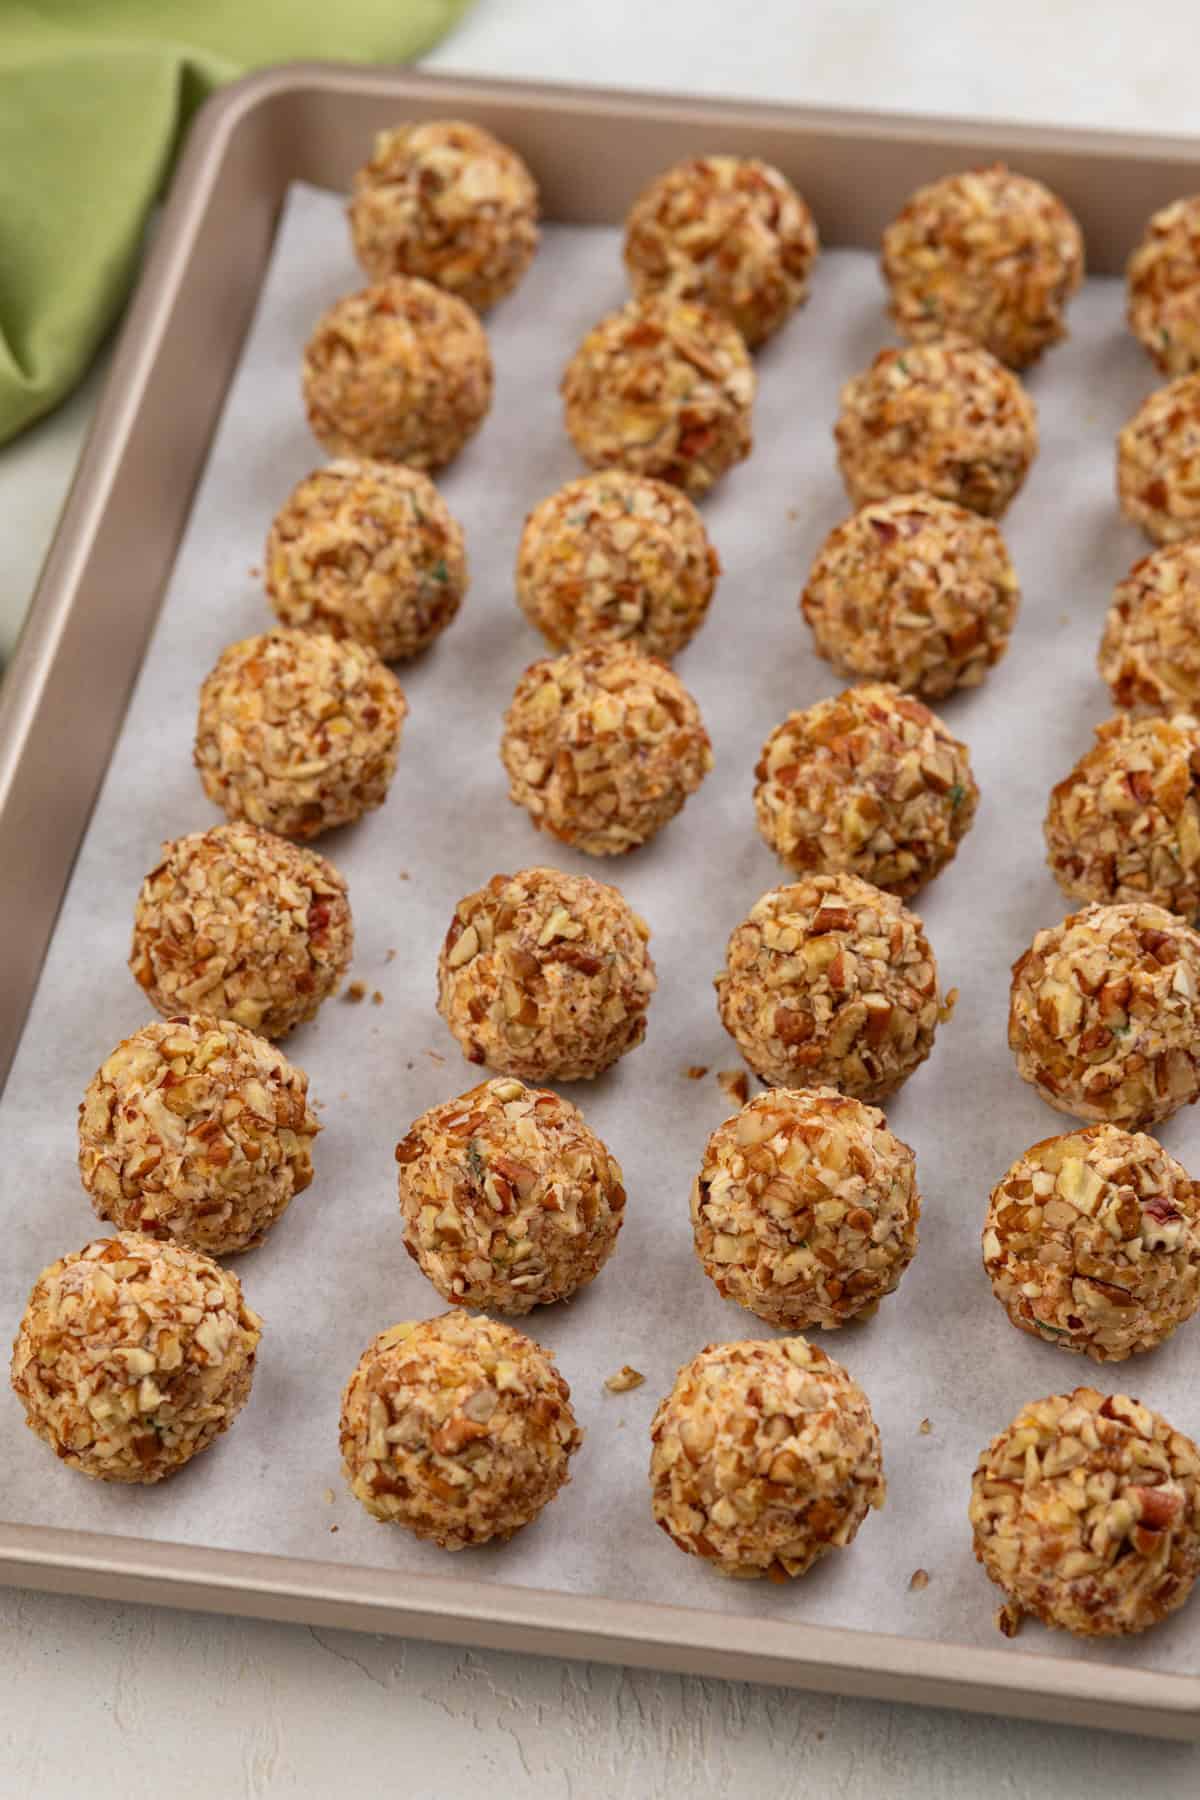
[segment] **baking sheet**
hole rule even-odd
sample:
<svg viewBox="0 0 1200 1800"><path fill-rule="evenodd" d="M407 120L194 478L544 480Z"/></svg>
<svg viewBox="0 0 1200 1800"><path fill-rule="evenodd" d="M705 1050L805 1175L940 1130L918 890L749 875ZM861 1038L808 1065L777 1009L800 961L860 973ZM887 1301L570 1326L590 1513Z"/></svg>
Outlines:
<svg viewBox="0 0 1200 1800"><path fill-rule="evenodd" d="M1143 547L1112 503L1112 436L1153 381L1147 362L1123 332L1119 283L1092 281L1073 306L1071 339L1030 380L1041 416L1042 458L1004 525L1026 593L1012 650L981 691L943 704L943 716L970 745L984 799L955 865L917 901L958 1008L929 1061L888 1108L893 1128L915 1146L925 1203L919 1257L874 1321L821 1339L865 1385L881 1428L891 1494L852 1547L791 1587L723 1582L670 1547L650 1521L645 1474L648 1419L678 1366L707 1341L771 1333L713 1291L692 1252L686 1195L707 1134L731 1110L714 1077L738 1061L717 1020L711 986L728 931L780 873L753 826L752 769L763 736L786 712L835 690L839 681L814 655L795 600L821 538L847 511L829 438L840 385L887 337L873 259L860 251L825 255L806 309L760 357L755 453L705 505L725 571L708 623L675 666L699 699L716 749L716 771L656 843L615 865L575 857L538 835L508 800L496 750L501 714L520 670L543 649L512 600L512 562L525 511L579 468L561 425L556 380L582 331L625 294L615 232L553 227L523 288L488 319L497 367L496 405L482 433L439 483L466 528L474 582L459 620L421 664L400 671L412 709L388 806L320 844L349 877L357 927L356 975L384 1004L334 1002L286 1043L323 1105L316 1180L264 1248L234 1263L267 1324L253 1398L232 1434L160 1490L107 1490L56 1465L7 1401L0 1508L10 1520L443 1574L993 1645L996 1593L973 1562L964 1506L977 1449L1027 1398L1107 1374L1014 1332L989 1294L977 1242L989 1186L1027 1144L1065 1125L1016 1077L1004 1040L1008 965L1037 929L1067 910L1040 859L1045 792L1085 747L1108 702L1092 661L1109 589ZM496 872L541 860L615 879L649 921L660 980L645 1045L599 1082L568 1090L623 1163L631 1202L615 1260L583 1296L528 1323L557 1354L588 1435L569 1489L513 1544L452 1558L371 1522L342 1489L335 1438L340 1389L368 1337L393 1321L442 1308L403 1250L391 1149L416 1113L476 1081L433 1009L435 955L456 898ZM294 188L258 311L122 737L82 850L1 1109L0 1213L9 1250L0 1269L0 1313L13 1327L39 1267L98 1233L74 1167L75 1107L95 1066L147 1013L125 964L133 896L162 839L215 822L189 761L197 685L224 644L271 622L255 575L268 521L294 481L318 462L297 395L300 349L319 311L361 280L348 252L339 197ZM1086 1647L1028 1625L1020 1647L1190 1673L1200 1671L1200 1611L1196 1606L1139 1642ZM1194 1382L1200 1323L1158 1352L1107 1373L1195 1435L1200 1429ZM1200 1121L1183 1114L1161 1136L1185 1162L1200 1162ZM644 1388L612 1397L602 1379L626 1361L647 1374ZM929 1570L929 1587L908 1592L915 1568Z"/></svg>

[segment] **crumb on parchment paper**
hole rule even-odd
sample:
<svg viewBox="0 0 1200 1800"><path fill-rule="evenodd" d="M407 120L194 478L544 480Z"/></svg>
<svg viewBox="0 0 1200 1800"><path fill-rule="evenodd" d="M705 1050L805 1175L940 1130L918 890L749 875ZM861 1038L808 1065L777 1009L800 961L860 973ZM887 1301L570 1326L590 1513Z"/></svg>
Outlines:
<svg viewBox="0 0 1200 1800"><path fill-rule="evenodd" d="M348 1003L355 1004L361 1003L367 995L367 988L365 982L361 980L353 980L347 988L344 997Z"/></svg>
<svg viewBox="0 0 1200 1800"><path fill-rule="evenodd" d="M740 1069L718 1071L716 1080L728 1099L739 1107L745 1105L749 1096L749 1082L746 1072Z"/></svg>
<svg viewBox="0 0 1200 1800"><path fill-rule="evenodd" d="M684 1065L682 1073L685 1078L694 1081L700 1081L708 1072L708 1065L698 1064Z"/></svg>
<svg viewBox="0 0 1200 1800"><path fill-rule="evenodd" d="M926 1436L930 1435L933 1430L932 1421L927 1417L921 1420L918 1429L920 1434Z"/></svg>
<svg viewBox="0 0 1200 1800"><path fill-rule="evenodd" d="M908 1584L910 1591L922 1591L929 1585L930 1577L928 1571L922 1568L918 1568L912 1574Z"/></svg>
<svg viewBox="0 0 1200 1800"><path fill-rule="evenodd" d="M638 1387L644 1383L645 1377L640 1371L626 1363L616 1372L605 1380L604 1385L605 1389L614 1394L623 1393Z"/></svg>

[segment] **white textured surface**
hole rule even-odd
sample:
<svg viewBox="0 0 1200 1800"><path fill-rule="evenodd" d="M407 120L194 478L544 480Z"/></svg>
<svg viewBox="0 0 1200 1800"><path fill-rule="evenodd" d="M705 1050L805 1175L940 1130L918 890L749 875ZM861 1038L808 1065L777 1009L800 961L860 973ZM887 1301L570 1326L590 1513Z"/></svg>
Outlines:
<svg viewBox="0 0 1200 1800"><path fill-rule="evenodd" d="M1023 1800L1150 1793L1160 1800L1193 1800L1200 1782L1200 1752L1187 1748L724 1684L574 1666L54 1598L0 1593L5 1678L0 1687L0 1790L5 1795L127 1797L221 1792L234 1795L321 1794L380 1780L420 1800L483 1782L497 1795L725 1795L951 1797L995 1794ZM617 0L592 8L551 0L483 0L463 28L430 62L449 70L844 104L1186 131L1194 126L1193 0L1161 0L1150 16L1118 0L1011 0L986 7L947 0L895 0L889 5L761 0L752 13L722 0ZM0 454L0 612L23 605L73 463L88 407L84 401Z"/></svg>

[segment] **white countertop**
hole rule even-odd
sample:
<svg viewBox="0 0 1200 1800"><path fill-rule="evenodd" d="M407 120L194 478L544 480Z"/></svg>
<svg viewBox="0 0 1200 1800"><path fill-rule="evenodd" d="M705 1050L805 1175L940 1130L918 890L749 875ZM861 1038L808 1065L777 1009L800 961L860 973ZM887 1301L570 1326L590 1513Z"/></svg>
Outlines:
<svg viewBox="0 0 1200 1800"><path fill-rule="evenodd" d="M6 1797L212 1795L263 1797L397 1790L416 1800L465 1792L477 1781L495 1794L648 1800L657 1795L818 1797L958 1800L965 1795L1037 1800L1153 1795L1155 1800L1193 1800L1200 1789L1200 1749L725 1683L623 1671L0 1590L5 1679L0 1685L0 1792ZM758 0L754 7L713 0L610 0L602 7L557 0L479 0L475 12L428 63L446 71L1185 133L1196 129L1194 0L1166 0L1139 10L1124 0L882 0ZM0 453L0 648L6 648L31 588L72 470L98 385L95 379L62 410Z"/></svg>

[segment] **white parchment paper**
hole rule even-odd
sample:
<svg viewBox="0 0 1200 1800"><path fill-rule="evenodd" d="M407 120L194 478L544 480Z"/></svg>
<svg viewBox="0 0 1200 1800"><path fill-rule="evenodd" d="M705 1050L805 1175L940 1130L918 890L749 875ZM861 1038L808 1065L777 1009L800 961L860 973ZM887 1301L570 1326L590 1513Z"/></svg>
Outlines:
<svg viewBox="0 0 1200 1800"><path fill-rule="evenodd" d="M1123 331L1120 284L1093 280L1072 307L1071 337L1030 379L1041 417L1042 456L1005 526L1025 592L1012 650L981 690L943 704L944 717L971 746L983 804L957 862L917 902L958 1009L929 1060L891 1105L889 1122L915 1147L925 1203L918 1259L873 1322L822 1338L868 1391L883 1435L890 1499L848 1550L789 1587L725 1582L674 1550L650 1520L646 1476L649 1417L679 1365L709 1341L769 1333L711 1288L691 1250L687 1192L707 1135L731 1110L714 1077L739 1062L717 1019L711 984L729 930L781 873L753 826L752 770L763 737L785 713L842 685L814 653L796 598L823 535L848 511L830 441L840 384L887 338L874 259L856 251L824 255L808 306L761 356L754 453L705 506L725 570L708 623L676 665L700 703L715 744L716 772L654 844L623 861L595 864L557 848L508 802L497 750L501 715L520 671L543 650L512 598L513 557L526 510L579 469L561 423L556 381L581 333L625 294L616 232L552 227L527 282L488 321L498 370L494 409L482 432L440 483L466 530L474 580L461 616L428 657L400 673L412 710L387 807L319 844L348 874L357 930L356 974L383 1004L334 1002L286 1044L324 1106L314 1181L264 1247L234 1264L267 1323L253 1397L230 1435L158 1490L107 1489L60 1466L23 1426L15 1399L0 1400L0 1513L12 1520L681 1604L718 1612L812 1621L997 1646L994 1590L973 1561L965 1505L977 1450L1027 1399L1087 1381L1131 1391L1199 1435L1200 1319L1158 1352L1106 1372L1015 1332L992 1298L980 1265L979 1234L990 1185L1029 1143L1068 1126L1017 1078L1004 1040L1009 965L1037 929L1068 910L1043 866L1040 826L1049 785L1069 769L1109 706L1093 660L1110 587L1145 546L1116 513L1112 474L1114 433L1153 382L1149 363ZM403 1249L391 1151L415 1114L477 1081L434 1010L435 956L456 899L494 874L544 860L616 880L649 922L660 979L645 1045L599 1082L568 1090L624 1164L630 1204L615 1260L578 1301L536 1314L528 1325L558 1356L587 1435L570 1488L513 1544L452 1558L370 1521L342 1487L336 1433L340 1391L366 1341L387 1324L443 1309ZM339 197L298 187L291 196L257 314L130 711L80 857L2 1105L0 1315L11 1332L40 1267L99 1233L74 1167L76 1106L99 1061L148 1014L126 965L133 898L163 839L216 822L190 763L198 683L224 645L272 622L255 572L269 520L295 480L321 460L304 423L297 382L302 345L322 308L361 281L349 253ZM1139 1642L1090 1647L1028 1625L1020 1648L1200 1672L1200 1601ZM1162 1131L1173 1153L1200 1168L1200 1114L1184 1113ZM601 1383L627 1361L647 1375L643 1388L613 1397ZM931 1583L909 1593L918 1566Z"/></svg>

